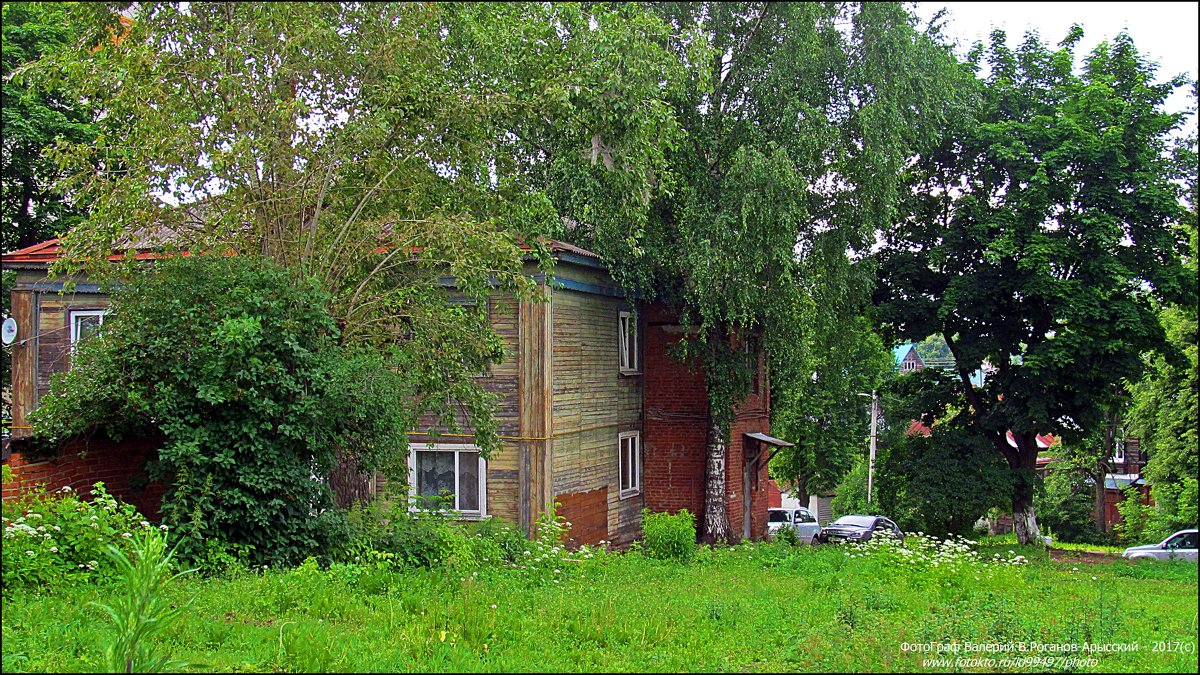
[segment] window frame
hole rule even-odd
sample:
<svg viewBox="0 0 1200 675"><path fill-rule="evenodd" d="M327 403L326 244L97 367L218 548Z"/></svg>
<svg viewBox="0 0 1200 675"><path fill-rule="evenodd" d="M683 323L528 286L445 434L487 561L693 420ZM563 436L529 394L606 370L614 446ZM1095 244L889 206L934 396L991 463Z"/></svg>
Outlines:
<svg viewBox="0 0 1200 675"><path fill-rule="evenodd" d="M1113 447L1113 452L1109 460L1109 464L1124 464L1126 461L1126 443L1123 438L1115 440Z"/></svg>
<svg viewBox="0 0 1200 675"><path fill-rule="evenodd" d="M641 374L640 365L640 345L639 332L637 328L637 322L631 310L621 309L618 312L618 370L623 375L636 375Z"/></svg>
<svg viewBox="0 0 1200 675"><path fill-rule="evenodd" d="M70 334L69 337L72 350L74 350L80 339L78 332L76 320L78 318L94 316L98 318L97 328L99 329L103 324L104 316L109 313L109 309L77 309L68 311L68 322Z"/></svg>
<svg viewBox="0 0 1200 675"><path fill-rule="evenodd" d="M643 456L641 437L641 432L636 430L618 433L618 479L617 483L619 499L625 499L637 496L642 493ZM624 487L624 482L626 458L625 439L634 439L633 453L634 457L633 468L634 479L629 487Z"/></svg>
<svg viewBox="0 0 1200 675"><path fill-rule="evenodd" d="M471 444L411 443L408 459L409 479L409 512L422 513L430 511L417 505L419 500L416 465L417 452L453 452L455 459L454 474L455 478L454 507L449 509L461 519L481 519L487 517L487 460L483 458L478 446ZM462 452L473 452L478 454L479 467L478 471L479 481L478 510L465 510L458 508L460 497L459 481L460 477L460 457Z"/></svg>

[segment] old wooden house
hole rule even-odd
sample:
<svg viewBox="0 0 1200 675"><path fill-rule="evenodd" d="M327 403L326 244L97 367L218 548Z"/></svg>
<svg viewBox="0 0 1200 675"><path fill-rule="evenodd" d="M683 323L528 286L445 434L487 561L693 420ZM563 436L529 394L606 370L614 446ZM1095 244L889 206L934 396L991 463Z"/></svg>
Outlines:
<svg viewBox="0 0 1200 675"><path fill-rule="evenodd" d="M468 428L455 435L425 427L410 434L409 480L412 497L452 492L454 508L464 520L493 516L513 522L528 532L538 516L552 505L569 521L572 543L630 542L640 534L642 510L703 512L707 406L703 375L669 357L669 350L684 334L673 314L659 302L635 303L614 283L596 254L566 243L551 242L556 264L549 278L530 262L527 271L538 283L545 302L517 302L510 296L492 295L487 309L492 325L503 339L506 357L481 376L484 387L500 396L498 423L505 448L487 460L482 459ZM99 444L69 447L54 459L30 463L21 459L21 440L30 435L27 416L48 389L50 374L69 367L71 345L102 327L107 298L85 280L63 295L61 283L46 280L46 270L60 253L57 239L4 255L3 267L17 271L12 308L19 327L13 357L13 455L4 459L15 469L16 491L34 482L83 488L103 478L112 490L153 514L163 489L139 479L140 466L154 453L152 441ZM753 391L737 409L729 448L726 502L733 534L757 539L765 533L767 512L767 458L771 446L782 442L769 436L769 389L764 360L759 353Z"/></svg>

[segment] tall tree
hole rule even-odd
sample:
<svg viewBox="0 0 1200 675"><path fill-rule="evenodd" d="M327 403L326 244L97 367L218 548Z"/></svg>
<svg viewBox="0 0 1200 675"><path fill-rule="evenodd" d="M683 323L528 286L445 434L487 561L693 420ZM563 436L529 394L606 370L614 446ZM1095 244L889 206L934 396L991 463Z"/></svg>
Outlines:
<svg viewBox="0 0 1200 675"><path fill-rule="evenodd" d="M810 494L822 494L833 490L853 466L857 458L866 456L870 431L870 400L859 396L877 389L894 370L891 354L873 332L866 316L835 305L822 306L818 303L806 316L812 317L812 326L806 332L802 348L778 353L772 361L771 429L773 434L793 442L793 446L780 449L771 461L771 472L775 478L793 487L798 497L803 503ZM838 321L835 315L856 317L853 322Z"/></svg>
<svg viewBox="0 0 1200 675"><path fill-rule="evenodd" d="M846 250L865 248L871 231L889 221L898 192L897 176L904 158L930 129L941 108L943 79L930 74L948 68L947 52L914 28L915 20L899 4L737 3L697 2L653 5L673 29L669 47L688 68L688 77L665 93L685 136L672 150L662 196L651 203L644 237L631 241L609 222L595 224L593 243L611 262L618 279L645 297L657 297L678 311L683 323L691 327L680 353L705 372L709 414L702 542L727 541L731 535L725 507L727 450L735 405L746 395L751 378L740 345L767 349L773 361L804 343L798 334L807 291L819 280L807 277L799 260L818 251L832 252L820 282L846 291L855 275Z"/></svg>
<svg viewBox="0 0 1200 675"><path fill-rule="evenodd" d="M301 277L319 278L345 344L374 345L391 355L393 367L419 370L416 405L429 405L450 423L462 402L485 451L498 447L488 401L473 373L500 356L496 337L481 314L488 304L451 307L438 279L452 275L460 291L480 299L498 286L529 299L536 287L523 273L524 244L544 255L539 236L560 225L552 204L527 178L546 165L545 148L576 161L592 152L594 137L606 148L622 141L652 156L659 146L656 135L633 138L643 127L624 118L627 113L651 126L658 118L641 114L644 100L656 101L667 55L616 15L649 16L636 8L597 6L589 15L576 5L513 4L195 2L80 5L73 10L89 25L101 26L120 9L133 17L102 41L90 35L27 73L33 81L67 80L120 129L88 143L60 141L54 155L67 174L60 184L88 202L88 217L67 236L61 272L88 260L92 274L106 274L108 252L144 246L222 248L229 246L270 257ZM604 87L617 62L638 74L633 87ZM638 197L643 173L625 170L621 189Z"/></svg>
<svg viewBox="0 0 1200 675"><path fill-rule="evenodd" d="M60 173L58 167L41 153L61 138L74 142L88 142L97 135L92 112L68 87L51 83L35 86L11 77L19 68L66 47L81 35L79 27L68 20L67 3L7 2L0 7L3 45L0 72L3 83L1 114L3 129L2 172L0 176L0 250L6 252L31 245L65 232L78 219L80 210L73 200L54 191L52 186Z"/></svg>
<svg viewBox="0 0 1200 675"><path fill-rule="evenodd" d="M1139 438L1141 450L1150 456L1144 472L1151 484L1172 484L1184 479L1197 477L1199 468L1197 435L1200 428L1197 405L1200 398L1200 372L1198 357L1197 305L1162 306L1160 316L1169 340L1178 350L1183 359L1172 361L1156 354L1150 354L1146 375L1131 387L1132 403L1128 417L1129 431ZM1191 207L1189 215L1190 247L1187 266L1193 276L1197 274L1198 249L1197 245L1196 188L1194 183L1191 187ZM1194 165L1196 158L1194 154L1189 159Z"/></svg>
<svg viewBox="0 0 1200 675"><path fill-rule="evenodd" d="M1097 47L1076 72L1073 51L1083 33L1077 25L1055 51L1031 33L1014 52L1001 31L992 33L977 109L949 126L938 150L921 154L905 172L909 184L903 221L886 233L875 300L889 336L913 341L940 332L955 357L958 373L956 404L971 411L970 424L1007 462L1015 477L1011 503L1019 541L1031 543L1039 533L1032 503L1038 434L1054 433L1070 443L1100 425L1117 383L1140 374L1142 352L1169 351L1151 297L1181 301L1195 296L1196 277L1179 262L1187 242L1178 227L1183 211L1179 179L1197 168L1172 161L1172 135L1184 116L1163 111L1165 98L1187 81L1181 76L1162 84L1154 81L1155 66L1139 55L1131 39L1123 34ZM997 369L980 387L969 376L986 359ZM982 45L970 55L976 69L986 60ZM1016 448L1005 440L1008 430L1016 437Z"/></svg>

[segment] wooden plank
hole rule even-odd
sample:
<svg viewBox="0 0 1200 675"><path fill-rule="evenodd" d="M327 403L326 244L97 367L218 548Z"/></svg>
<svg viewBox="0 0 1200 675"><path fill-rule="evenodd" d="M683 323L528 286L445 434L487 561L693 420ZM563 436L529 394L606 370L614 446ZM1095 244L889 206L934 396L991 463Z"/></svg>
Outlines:
<svg viewBox="0 0 1200 675"><path fill-rule="evenodd" d="M518 524L526 534L531 534L537 518L549 505L552 494L550 488L552 441L552 354L551 306L545 284L541 284L539 290L547 300L543 302L521 302L518 312L519 317L518 376L519 419L518 423L520 440Z"/></svg>
<svg viewBox="0 0 1200 675"><path fill-rule="evenodd" d="M24 438L31 435L27 417L35 403L37 340L36 336L35 307L36 301L35 294L30 291L14 291L11 295L11 312L18 326L17 342L13 345L11 369L13 391L12 410L13 416L11 434L12 438Z"/></svg>

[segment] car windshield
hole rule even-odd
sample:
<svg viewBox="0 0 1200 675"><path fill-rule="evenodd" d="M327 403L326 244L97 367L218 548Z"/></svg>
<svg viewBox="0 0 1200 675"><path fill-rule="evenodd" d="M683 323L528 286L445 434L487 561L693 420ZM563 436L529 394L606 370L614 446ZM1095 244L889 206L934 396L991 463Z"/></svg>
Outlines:
<svg viewBox="0 0 1200 675"><path fill-rule="evenodd" d="M770 511L769 514L768 522L789 522L788 513L785 511Z"/></svg>
<svg viewBox="0 0 1200 675"><path fill-rule="evenodd" d="M844 516L838 519L832 524L837 525L849 525L859 527L871 527L874 523L875 519L867 516Z"/></svg>

